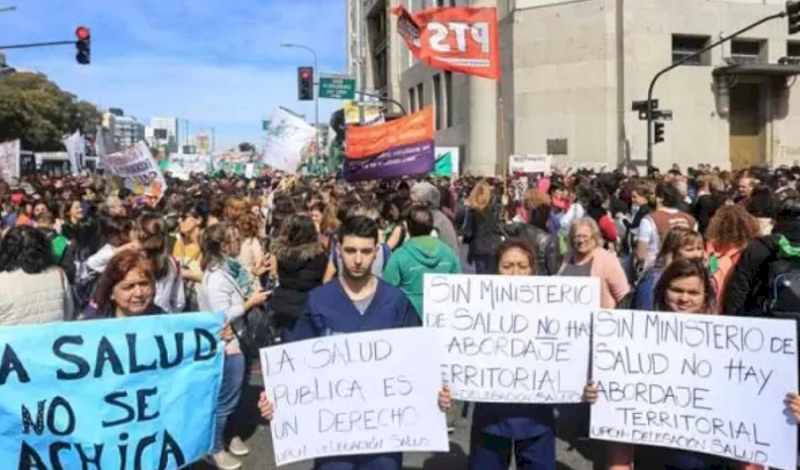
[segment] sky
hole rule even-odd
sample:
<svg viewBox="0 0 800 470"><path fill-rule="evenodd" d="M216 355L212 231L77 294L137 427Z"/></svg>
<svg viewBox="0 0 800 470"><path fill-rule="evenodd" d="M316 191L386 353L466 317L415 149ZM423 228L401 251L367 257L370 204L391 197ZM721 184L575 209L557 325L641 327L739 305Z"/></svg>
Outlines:
<svg viewBox="0 0 800 470"><path fill-rule="evenodd" d="M314 121L314 102L297 102L297 66L313 65L313 54L301 49L279 47L281 43L302 44L316 50L321 73L346 73L345 0L0 0L0 7L15 5L16 11L0 13L0 45L75 39L75 28L82 25L91 29L91 65L77 65L74 45L5 51L9 65L43 73L62 88L103 108L118 107L148 126L150 117L173 117L188 120L189 134L215 131L217 151L229 148L245 141L261 144L264 139L261 122L278 106L284 106ZM320 122L328 122L331 112L341 107L342 101L320 99Z"/></svg>

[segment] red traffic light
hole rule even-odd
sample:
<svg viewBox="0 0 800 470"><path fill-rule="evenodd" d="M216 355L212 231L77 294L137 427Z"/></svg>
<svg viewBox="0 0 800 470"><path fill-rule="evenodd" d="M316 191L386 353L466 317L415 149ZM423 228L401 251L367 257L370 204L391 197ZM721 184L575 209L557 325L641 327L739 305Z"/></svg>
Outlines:
<svg viewBox="0 0 800 470"><path fill-rule="evenodd" d="M304 69L300 71L300 76L302 80L307 80L311 79L311 74L310 70L306 69Z"/></svg>
<svg viewBox="0 0 800 470"><path fill-rule="evenodd" d="M85 27L81 26L76 29L75 33L76 37L80 40L85 40L90 38L90 30Z"/></svg>

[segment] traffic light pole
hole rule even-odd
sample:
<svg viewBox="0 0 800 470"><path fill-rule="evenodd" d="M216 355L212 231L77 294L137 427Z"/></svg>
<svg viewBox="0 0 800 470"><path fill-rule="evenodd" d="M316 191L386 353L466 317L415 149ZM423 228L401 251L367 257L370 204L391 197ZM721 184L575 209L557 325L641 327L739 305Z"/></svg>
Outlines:
<svg viewBox="0 0 800 470"><path fill-rule="evenodd" d="M11 45L0 45L0 50L11 49L31 48L42 47L54 46L65 45L74 45L76 40L70 40L68 41L56 41L48 42L30 43Z"/></svg>
<svg viewBox="0 0 800 470"><path fill-rule="evenodd" d="M728 36L724 37L699 51L687 56L680 60L673 63L669 66L658 72L653 78L649 85L647 101L647 164L648 168L653 166L653 129L654 111L652 106L654 87L658 79L665 74L670 71L698 57L712 49L754 28L762 24L772 20L786 17L787 13L783 10L782 12L766 17Z"/></svg>

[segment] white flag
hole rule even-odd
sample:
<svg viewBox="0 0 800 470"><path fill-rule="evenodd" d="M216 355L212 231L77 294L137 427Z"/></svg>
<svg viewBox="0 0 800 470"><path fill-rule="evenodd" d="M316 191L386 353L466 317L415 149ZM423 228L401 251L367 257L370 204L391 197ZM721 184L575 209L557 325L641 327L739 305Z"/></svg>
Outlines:
<svg viewBox="0 0 800 470"><path fill-rule="evenodd" d="M80 173L84 168L85 145L83 136L81 135L80 131L76 131L76 132L62 141L69 156L71 168L73 174Z"/></svg>
<svg viewBox="0 0 800 470"><path fill-rule="evenodd" d="M0 143L0 178L10 183L14 179L19 179L20 175L21 144L19 139L16 140Z"/></svg>

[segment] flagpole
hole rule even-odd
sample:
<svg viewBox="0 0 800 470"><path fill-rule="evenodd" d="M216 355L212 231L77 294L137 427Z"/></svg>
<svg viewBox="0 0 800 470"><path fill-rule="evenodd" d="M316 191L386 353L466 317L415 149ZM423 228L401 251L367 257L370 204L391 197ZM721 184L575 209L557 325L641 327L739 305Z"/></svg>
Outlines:
<svg viewBox="0 0 800 470"><path fill-rule="evenodd" d="M503 185L503 195L507 195L508 164L507 145L505 133L505 113L504 102L498 86L498 97L497 101L498 107L500 142L500 150L501 166Z"/></svg>

